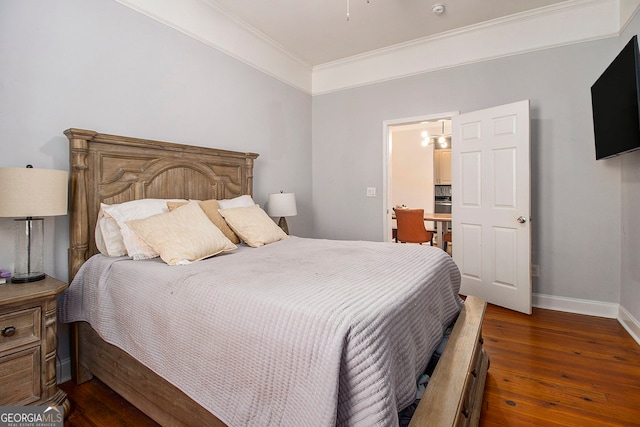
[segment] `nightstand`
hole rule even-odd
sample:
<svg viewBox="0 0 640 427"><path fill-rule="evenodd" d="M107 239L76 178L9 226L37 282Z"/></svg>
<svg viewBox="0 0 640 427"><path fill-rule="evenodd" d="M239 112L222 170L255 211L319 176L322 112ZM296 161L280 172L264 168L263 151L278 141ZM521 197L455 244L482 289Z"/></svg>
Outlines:
<svg viewBox="0 0 640 427"><path fill-rule="evenodd" d="M54 406L63 405L68 413L68 403L65 393L57 388L56 377L57 325L56 320L56 298L68 285L54 278L47 276L42 281L20 284L0 284L0 385L0 406L50 405Z"/></svg>

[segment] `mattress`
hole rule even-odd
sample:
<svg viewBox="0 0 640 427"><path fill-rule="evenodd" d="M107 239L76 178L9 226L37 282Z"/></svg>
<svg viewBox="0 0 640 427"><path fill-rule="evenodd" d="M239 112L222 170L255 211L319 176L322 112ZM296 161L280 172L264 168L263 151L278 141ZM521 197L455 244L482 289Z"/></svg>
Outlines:
<svg viewBox="0 0 640 427"><path fill-rule="evenodd" d="M291 237L259 248L241 246L235 251L184 266L168 266L157 259L141 261L96 255L85 263L60 301L58 315L60 322L87 321L103 339L125 351L177 387L230 426L397 426L398 411L414 402L417 381L444 332L463 306L459 297L460 273L450 257L437 247L358 241L337 241Z"/></svg>

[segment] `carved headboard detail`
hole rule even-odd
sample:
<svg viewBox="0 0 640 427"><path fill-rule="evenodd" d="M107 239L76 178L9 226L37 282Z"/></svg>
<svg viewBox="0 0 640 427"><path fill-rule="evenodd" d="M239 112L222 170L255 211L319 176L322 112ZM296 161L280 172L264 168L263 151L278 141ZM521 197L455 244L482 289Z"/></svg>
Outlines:
<svg viewBox="0 0 640 427"><path fill-rule="evenodd" d="M104 134L89 130L69 129L64 132L69 141L71 186L70 195L70 220L69 281L73 278L82 264L90 257L98 252L95 243L94 230L101 203L111 204L146 198L223 199L236 197L244 194L253 195L253 164L258 154L231 151Z"/></svg>

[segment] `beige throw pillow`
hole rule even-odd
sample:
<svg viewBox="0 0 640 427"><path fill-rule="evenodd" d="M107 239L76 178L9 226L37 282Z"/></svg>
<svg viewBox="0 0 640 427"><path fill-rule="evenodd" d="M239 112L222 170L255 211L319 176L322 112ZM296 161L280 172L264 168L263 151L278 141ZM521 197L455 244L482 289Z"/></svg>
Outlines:
<svg viewBox="0 0 640 427"><path fill-rule="evenodd" d="M257 247L285 239L289 236L285 233L257 204L249 207L241 207L221 210L219 211L229 225L240 238L251 247Z"/></svg>
<svg viewBox="0 0 640 427"><path fill-rule="evenodd" d="M240 243L240 239L227 224L223 217L218 213L219 205L218 200L213 199L199 202L200 207L212 223L219 228L222 232L232 243L236 244ZM189 202L167 202L168 211L172 211L179 207L184 205Z"/></svg>
<svg viewBox="0 0 640 427"><path fill-rule="evenodd" d="M214 225L204 213L197 202L189 203L170 212L156 215L144 219L127 221L127 225L134 231L148 244L159 253L163 261L170 265L186 264L212 256L224 251L236 249L235 245Z"/></svg>

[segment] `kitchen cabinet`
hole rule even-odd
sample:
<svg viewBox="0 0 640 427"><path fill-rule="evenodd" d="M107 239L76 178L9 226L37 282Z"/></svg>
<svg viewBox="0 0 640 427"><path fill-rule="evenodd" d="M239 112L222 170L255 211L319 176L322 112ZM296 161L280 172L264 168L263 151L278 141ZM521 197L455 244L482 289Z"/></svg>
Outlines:
<svg viewBox="0 0 640 427"><path fill-rule="evenodd" d="M434 184L439 185L451 185L451 149L438 149L434 151Z"/></svg>

